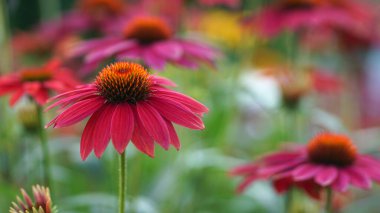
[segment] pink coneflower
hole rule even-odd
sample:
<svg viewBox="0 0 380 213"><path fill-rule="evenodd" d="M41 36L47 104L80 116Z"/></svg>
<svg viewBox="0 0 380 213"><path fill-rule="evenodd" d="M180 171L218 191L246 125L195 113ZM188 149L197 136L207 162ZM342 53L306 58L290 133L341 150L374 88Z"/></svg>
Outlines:
<svg viewBox="0 0 380 213"><path fill-rule="evenodd" d="M183 39L178 39L174 37L172 30L166 22L158 17L139 16L132 19L125 25L119 29L115 36L111 36L99 39L90 40L81 44L73 50L73 56L80 56L85 55L85 61L86 65L83 69L84 72L95 69L101 62L114 57L120 60L129 59L140 60L145 64L152 68L161 70L168 62L188 68L198 68L201 63L213 64L217 54L215 50L203 44L196 42Z"/></svg>
<svg viewBox="0 0 380 213"><path fill-rule="evenodd" d="M355 146L347 136L343 135L328 133L322 133L313 138L307 146L303 146L294 150L277 152L263 157L253 163L235 168L230 172L234 175L244 176L245 179L238 189L241 191L257 180L271 178L275 184L283 183L281 187L285 192L292 184L298 184L303 183L302 189L310 189L316 184L322 187L327 187L339 192L345 192L350 185L364 189L370 189L373 181L380 182L380 161L368 155L359 154Z"/></svg>
<svg viewBox="0 0 380 213"><path fill-rule="evenodd" d="M356 35L367 34L369 22L373 22L373 18L371 15L367 15L359 8L367 8L366 4L355 1L347 0L342 1L338 0L333 1L327 0L280 0L270 5L266 6L256 15L250 20L264 36L273 37L286 30L295 31L299 32L303 30L312 30L321 27L329 27L329 28L348 31ZM368 13L372 13L371 10L367 10Z"/></svg>
<svg viewBox="0 0 380 213"><path fill-rule="evenodd" d="M187 96L163 87L165 85L174 85L169 80L150 74L140 64L125 62L117 62L104 68L98 75L94 83L83 86L75 90L56 96L52 100L57 101L47 109L60 105L65 110L46 126L63 127L72 125L91 115L82 135L80 150L82 160L86 159L93 149L96 157L101 157L111 138L115 149L122 154L130 141L142 152L152 157L154 156L154 141L167 150L171 144L178 150L181 146L172 122L193 129L203 129L204 125L200 117L208 110L205 106Z"/></svg>
<svg viewBox="0 0 380 213"><path fill-rule="evenodd" d="M72 88L76 86L78 82L74 77L70 70L62 67L60 61L53 59L43 66L36 68L27 68L23 69L16 73L13 73L0 77L0 95L12 94L10 101L10 105L13 106L22 96L27 95L33 99L37 103L40 105L46 104L45 103L49 97L49 92L62 92Z"/></svg>
<svg viewBox="0 0 380 213"><path fill-rule="evenodd" d="M68 37L86 34L86 36L97 36L104 33L109 28L106 28L117 19L126 13L126 6L123 0L79 0L73 9L65 13L59 18L45 22L35 28L30 36L32 38L40 44L38 47L42 45L45 49L54 50L55 45ZM24 36L21 34L16 37L14 42L15 46L22 50L27 49L23 46L29 47L30 46L36 48L36 45L28 43L23 45L26 41L22 43ZM26 50L32 49L30 47Z"/></svg>
<svg viewBox="0 0 380 213"><path fill-rule="evenodd" d="M32 187L33 194L34 198L34 202L31 198L26 192L24 189L21 189L22 196L23 200L21 199L17 196L17 203L15 202L12 203L12 207L10 207L10 213L52 213L57 212L55 208L52 204L49 188L44 187L37 185Z"/></svg>

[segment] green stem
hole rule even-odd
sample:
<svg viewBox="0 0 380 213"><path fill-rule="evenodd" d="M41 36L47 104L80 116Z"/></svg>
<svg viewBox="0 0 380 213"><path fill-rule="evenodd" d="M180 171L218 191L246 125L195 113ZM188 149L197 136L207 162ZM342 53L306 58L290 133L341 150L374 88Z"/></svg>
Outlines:
<svg viewBox="0 0 380 213"><path fill-rule="evenodd" d="M8 21L8 11L6 7L6 1L4 0L0 0L0 55L1 59L0 68L0 73L5 73L10 71L11 67L11 49L9 39L10 41L10 31Z"/></svg>
<svg viewBox="0 0 380 213"><path fill-rule="evenodd" d="M125 151L120 155L119 166L120 166L119 169L119 213L124 213L125 211L125 205L126 187L126 156Z"/></svg>
<svg viewBox="0 0 380 213"><path fill-rule="evenodd" d="M327 187L329 188L326 188L326 198L325 209L325 213L333 213L332 207L332 203L333 193L331 187Z"/></svg>
<svg viewBox="0 0 380 213"><path fill-rule="evenodd" d="M38 131L41 143L43 169L43 174L44 184L49 187L50 187L50 190L52 190L52 187L50 179L50 160L48 144L46 130L45 132L44 126L43 115L43 111L41 106L37 106L37 113L39 126L38 127Z"/></svg>
<svg viewBox="0 0 380 213"><path fill-rule="evenodd" d="M286 192L285 203L285 213L291 213L292 211L292 205L293 201L294 191L293 187L291 188Z"/></svg>

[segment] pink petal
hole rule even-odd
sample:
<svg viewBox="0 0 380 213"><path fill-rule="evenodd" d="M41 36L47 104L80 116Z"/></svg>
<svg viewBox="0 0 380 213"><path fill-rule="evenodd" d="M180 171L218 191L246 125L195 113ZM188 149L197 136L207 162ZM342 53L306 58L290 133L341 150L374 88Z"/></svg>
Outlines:
<svg viewBox="0 0 380 213"><path fill-rule="evenodd" d="M315 181L322 186L327 186L331 184L337 177L338 176L338 172L337 169L331 166L325 166L327 167L322 167L322 168L315 177Z"/></svg>
<svg viewBox="0 0 380 213"><path fill-rule="evenodd" d="M54 119L45 126L48 127L54 124L54 127L66 127L76 123L82 120L96 111L102 106L103 106L105 102L103 98L102 98L98 96L97 97L89 99L82 100L74 104L64 111Z"/></svg>
<svg viewBox="0 0 380 213"><path fill-rule="evenodd" d="M49 98L49 95L47 90L42 88L39 91L34 93L35 94L30 94L39 105L41 105L41 106L45 104Z"/></svg>
<svg viewBox="0 0 380 213"><path fill-rule="evenodd" d="M143 125L145 129L151 137L161 145L164 149L168 149L170 144L169 141L169 134L168 129L166 123L160 114L160 113L151 106L149 104L142 102L140 102L136 104L139 118Z"/></svg>
<svg viewBox="0 0 380 213"><path fill-rule="evenodd" d="M10 102L10 106L14 106L17 101L24 95L24 91L21 87L21 89L19 89L14 93L13 94L11 97Z"/></svg>
<svg viewBox="0 0 380 213"><path fill-rule="evenodd" d="M168 128L170 139L170 144L171 144L178 150L179 150L181 146L178 136L174 127L172 123L166 119L165 120L166 124Z"/></svg>
<svg viewBox="0 0 380 213"><path fill-rule="evenodd" d="M94 136L95 129L98 122L98 120L103 110L103 108L96 112L91 116L84 129L81 139L80 148L80 152L82 160L86 160L86 159L93 149L95 140L94 139L93 134Z"/></svg>
<svg viewBox="0 0 380 213"><path fill-rule="evenodd" d="M107 104L109 105L105 105L99 110L100 112L100 116L99 114L98 122L96 123L92 139L95 140L94 147L94 152L96 156L96 157L100 158L104 152L110 140L111 136L110 130L111 128L111 123L114 111L116 107L115 105Z"/></svg>
<svg viewBox="0 0 380 213"><path fill-rule="evenodd" d="M353 166L346 169L345 170L345 171L349 176L352 184L358 187L363 189L367 189L371 188L372 184L372 182L370 178L367 173L363 170L354 166Z"/></svg>
<svg viewBox="0 0 380 213"><path fill-rule="evenodd" d="M347 191L350 181L350 177L343 169L338 171L338 176L332 186L333 188L334 189L340 192L344 192Z"/></svg>
<svg viewBox="0 0 380 213"><path fill-rule="evenodd" d="M157 42L157 43L153 45L152 49L156 54L161 56L162 57L172 60L176 60L180 58L182 56L183 52L182 46L173 41L165 41L163 42Z"/></svg>
<svg viewBox="0 0 380 213"><path fill-rule="evenodd" d="M173 82L166 78L155 75L151 75L151 77L150 77L152 81L153 85L162 85L176 87L177 85Z"/></svg>
<svg viewBox="0 0 380 213"><path fill-rule="evenodd" d="M283 161L286 161L295 159L300 157L301 155L302 157L302 153L298 152L284 151L280 151L282 152L277 152L273 154L270 154L266 155L261 159L267 164L272 164L283 163Z"/></svg>
<svg viewBox="0 0 380 213"><path fill-rule="evenodd" d="M124 51L136 45L136 43L131 41L123 41L107 46L102 47L104 48L99 49L88 54L85 58L85 62L87 63L98 62L117 53L117 52Z"/></svg>
<svg viewBox="0 0 380 213"><path fill-rule="evenodd" d="M156 109L167 119L173 122L191 129L204 129L204 125L201 119L195 115L192 111L185 106L177 102L168 99L164 99L156 97L152 97L149 99L149 103Z"/></svg>
<svg viewBox="0 0 380 213"><path fill-rule="evenodd" d="M277 173L282 172L285 170L289 170L293 169L299 165L300 164L304 163L305 160L302 158L298 158L288 161L282 161L284 162L271 166L273 165L268 165L259 170L259 173L264 176L268 176L268 177Z"/></svg>
<svg viewBox="0 0 380 213"><path fill-rule="evenodd" d="M61 105L60 108L64 108L64 107L73 103L75 103L82 100L87 99L95 98L99 96L98 94L94 94L94 92L84 92L79 94L78 94L70 96L70 97L62 99L54 103L46 108L45 111L47 111L57 106Z"/></svg>
<svg viewBox="0 0 380 213"><path fill-rule="evenodd" d="M292 175L295 181L301 181L309 179L315 176L321 169L321 167L317 165L311 164L305 164L299 166L293 170Z"/></svg>
<svg viewBox="0 0 380 213"><path fill-rule="evenodd" d="M232 169L229 173L234 176L243 175L248 175L254 173L256 173L259 167L257 164L251 164L253 163L245 165L239 166L238 166Z"/></svg>
<svg viewBox="0 0 380 213"><path fill-rule="evenodd" d="M161 70L165 67L166 61L167 60L161 57L161 56L156 54L149 49L144 49L142 53L142 57L144 62L145 63L150 67L157 70Z"/></svg>
<svg viewBox="0 0 380 213"><path fill-rule="evenodd" d="M112 120L111 129L111 136L113 144L115 148L120 154L124 152L128 144L132 137L134 126L134 116L132 111L128 103L124 103L126 104L118 104L114 112Z"/></svg>
<svg viewBox="0 0 380 213"><path fill-rule="evenodd" d="M150 156L150 157L154 157L154 141L149 135L143 126L141 122L137 113L137 110L134 108L132 108L134 113L135 122L135 126L134 131L132 137L132 142L136 147L138 149L142 152Z"/></svg>
<svg viewBox="0 0 380 213"><path fill-rule="evenodd" d="M111 38L103 39L105 38L101 38L99 39L94 39L87 41L79 43L70 53L70 57L74 57L79 56L88 52L94 49L101 48L102 48L105 46L120 42L121 39L119 38Z"/></svg>
<svg viewBox="0 0 380 213"><path fill-rule="evenodd" d="M199 102L192 98L177 92L168 90L166 89L159 89L161 90L156 90L153 95L164 99L170 99L179 102L190 109L191 110L196 113L200 113L200 114L209 112L208 111L208 108Z"/></svg>
<svg viewBox="0 0 380 213"><path fill-rule="evenodd" d="M237 189L237 192L240 193L242 192L250 185L259 178L257 177L259 176L253 175L251 176L250 176L244 179L245 180L241 183L239 185Z"/></svg>
<svg viewBox="0 0 380 213"><path fill-rule="evenodd" d="M94 92L96 93L98 91L95 85L91 84L89 84L74 90L63 93L49 99L48 102L50 102L59 99L70 98L71 96L85 93L90 92Z"/></svg>

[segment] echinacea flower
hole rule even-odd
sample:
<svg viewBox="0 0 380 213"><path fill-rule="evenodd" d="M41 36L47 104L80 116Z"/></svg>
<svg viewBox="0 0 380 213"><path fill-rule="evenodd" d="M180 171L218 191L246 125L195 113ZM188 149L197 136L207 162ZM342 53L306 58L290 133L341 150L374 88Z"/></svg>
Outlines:
<svg viewBox="0 0 380 213"><path fill-rule="evenodd" d="M10 207L10 213L52 213L56 212L56 208L54 207L53 206L51 199L49 188L44 187L42 186L36 185L32 187L32 188L34 199L33 201L23 188L22 190L21 188L21 192L23 200L18 197L17 195L17 202L12 202L12 207Z"/></svg>
<svg viewBox="0 0 380 213"><path fill-rule="evenodd" d="M327 0L279 0L262 8L262 10L247 22L253 23L264 36L271 37L275 36L282 32L287 30L299 32L303 30L306 32L310 30L326 27L333 29L338 29L345 30L358 35L368 32L368 27L374 19L372 15L366 15L360 8L368 8L364 3L352 0L337 0L333 1ZM372 8L369 8L368 13L373 13Z"/></svg>
<svg viewBox="0 0 380 213"><path fill-rule="evenodd" d="M302 184L302 188L308 191L317 185L321 187L329 187L334 190L339 192L343 192L347 191L350 185L363 189L370 189L373 181L380 182L380 161L371 156L358 153L356 146L351 141L347 136L338 134L328 133L321 133L315 137L306 145L293 150L282 151L267 155L255 162L247 165L239 166L230 172L234 175L244 176L245 180L240 185L238 190L242 191L255 181L270 178L280 191L286 191L291 185L298 184Z"/></svg>
<svg viewBox="0 0 380 213"><path fill-rule="evenodd" d="M43 66L35 68L27 68L23 69L18 72L9 74L8 75L0 76L0 96L7 94L12 94L10 101L10 105L13 106L22 96L27 95L40 105L44 105L48 98L50 92L62 92L75 87L78 83L69 69L62 67L60 61L53 59Z"/></svg>
<svg viewBox="0 0 380 213"><path fill-rule="evenodd" d="M101 157L111 139L115 148L120 154L124 152L130 140L142 152L152 157L154 156L155 141L166 150L172 144L176 149L180 149L180 143L172 123L178 124L191 129L203 129L204 125L200 117L208 110L205 106L191 98L182 94L168 89L162 86L175 85L171 81L154 75L150 75L144 67L136 63L124 62L116 62L104 68L98 75L95 82L57 96L51 99L56 102L49 106L48 109L57 106L65 109L46 126L63 127L72 125L90 116L85 128L81 139L80 152L84 161L93 150L97 157Z"/></svg>
<svg viewBox="0 0 380 213"><path fill-rule="evenodd" d="M82 70L85 73L99 66L101 62L114 57L119 60L131 59L140 61L150 67L154 69L162 70L167 63L170 63L188 68L198 68L201 63L213 64L215 59L218 55L216 51L206 45L184 39L179 39L174 37L174 32L165 21L158 17L144 16L137 16L129 20L125 25L118 28L116 33L104 38L90 40L79 44L72 52L73 57L78 56L84 56L85 66Z"/></svg>

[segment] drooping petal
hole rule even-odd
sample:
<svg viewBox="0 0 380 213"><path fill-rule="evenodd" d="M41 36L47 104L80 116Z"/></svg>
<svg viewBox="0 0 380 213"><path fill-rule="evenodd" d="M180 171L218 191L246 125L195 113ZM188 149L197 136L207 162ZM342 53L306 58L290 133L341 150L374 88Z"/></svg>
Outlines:
<svg viewBox="0 0 380 213"><path fill-rule="evenodd" d="M322 168L317 174L315 177L315 181L322 186L327 186L331 184L337 177L338 176L338 172L337 169L331 166L324 166L326 167L322 167Z"/></svg>
<svg viewBox="0 0 380 213"><path fill-rule="evenodd" d="M355 186L359 187L360 188L367 189L371 188L372 182L368 174L363 170L354 166L351 167L344 170L349 175L351 183Z"/></svg>
<svg viewBox="0 0 380 213"><path fill-rule="evenodd" d="M17 101L24 95L24 90L22 89L17 89L19 90L15 90L17 91L13 93L13 96L12 94L9 104L10 102L10 106L14 106Z"/></svg>
<svg viewBox="0 0 380 213"><path fill-rule="evenodd" d="M251 174L256 173L259 167L257 164L256 164L250 163L252 164L248 164L236 167L232 169L229 173L229 174L234 176L243 175L247 175Z"/></svg>
<svg viewBox="0 0 380 213"><path fill-rule="evenodd" d="M293 184L294 183L292 179L288 177L284 178L281 178L273 180L273 183L272 183L276 191L276 192L281 193L283 193L287 191Z"/></svg>
<svg viewBox="0 0 380 213"><path fill-rule="evenodd" d="M150 157L154 157L154 141L147 132L139 119L136 108L132 108L132 109L134 113L135 122L135 126L134 131L132 137L132 142L136 147L138 149L142 152L150 156Z"/></svg>
<svg viewBox="0 0 380 213"><path fill-rule="evenodd" d="M178 136L174 127L172 123L166 119L165 120L169 133L170 139L170 144L171 144L178 150L179 150L181 146Z"/></svg>
<svg viewBox="0 0 380 213"><path fill-rule="evenodd" d="M100 158L104 152L111 138L111 131L110 133L111 126L112 116L116 106L109 104L108 105L104 105L101 110L101 114L99 116L98 121L96 124L93 135L93 140L95 140L94 147L94 152L96 157Z"/></svg>
<svg viewBox="0 0 380 213"><path fill-rule="evenodd" d="M334 189L340 192L344 192L347 191L350 181L350 176L343 170L345 169L342 169L338 171L338 176L334 182L332 186L333 188Z"/></svg>
<svg viewBox="0 0 380 213"><path fill-rule="evenodd" d="M192 111L185 106L177 102L171 100L158 98L159 97L150 97L149 102L152 106L156 109L168 120L191 129L204 129L204 125L202 121L199 117L192 113Z"/></svg>
<svg viewBox="0 0 380 213"><path fill-rule="evenodd" d="M311 164L305 164L299 166L293 170L292 175L294 179L294 180L299 181L306 180L311 178L315 176L321 169L321 167L317 165Z"/></svg>
<svg viewBox="0 0 380 213"><path fill-rule="evenodd" d="M128 103L124 103L126 104L118 104L113 114L112 122L111 127L111 136L113 144L115 148L120 154L124 152L130 140L131 140L134 128L134 124L135 122L133 113Z"/></svg>
<svg viewBox="0 0 380 213"><path fill-rule="evenodd" d="M158 111L156 110L150 105L146 103L142 102L136 104L139 118L143 125L145 129L151 137L161 145L164 149L168 149L170 144L169 141L169 132L166 123Z"/></svg>
<svg viewBox="0 0 380 213"><path fill-rule="evenodd" d="M240 183L237 189L238 194L239 193L243 192L246 188L259 178L259 177L255 175L252 175L248 177L243 180L244 181Z"/></svg>
<svg viewBox="0 0 380 213"><path fill-rule="evenodd" d="M95 141L93 136L94 134L95 129L98 122L98 120L101 114L103 109L100 109L91 116L85 127L81 138L80 149L80 153L82 160L86 160L88 156L91 152L93 150Z"/></svg>

